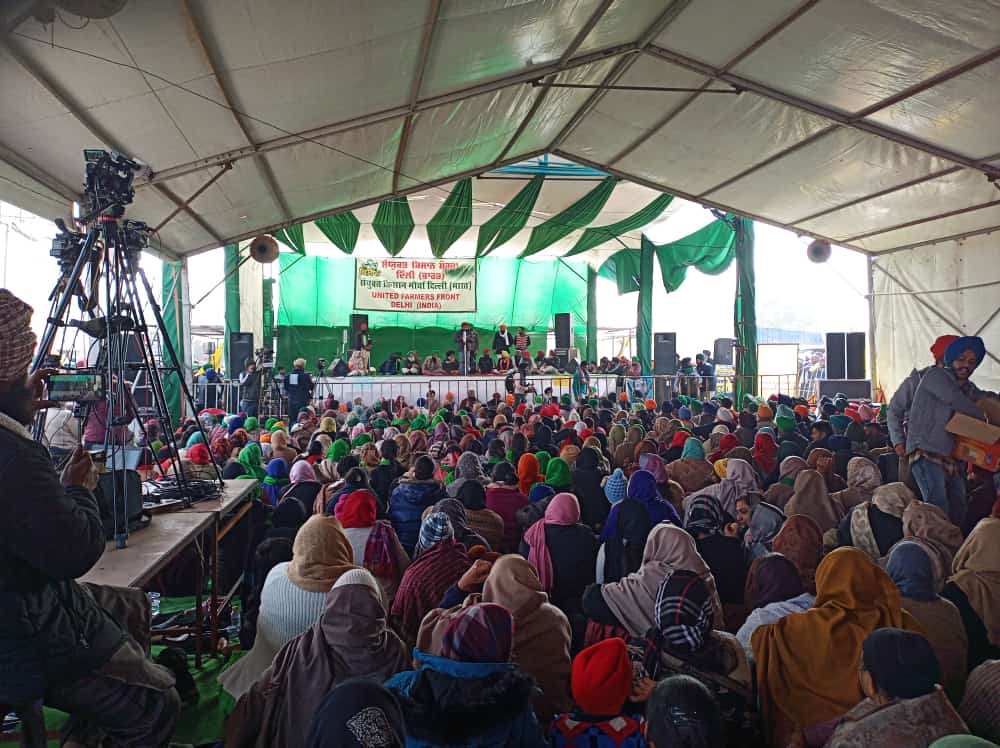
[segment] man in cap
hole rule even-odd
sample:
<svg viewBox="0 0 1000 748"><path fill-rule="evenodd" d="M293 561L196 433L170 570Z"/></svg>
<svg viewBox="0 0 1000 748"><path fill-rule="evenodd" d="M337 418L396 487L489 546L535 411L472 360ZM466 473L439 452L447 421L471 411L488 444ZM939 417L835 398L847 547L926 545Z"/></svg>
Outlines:
<svg viewBox="0 0 1000 748"><path fill-rule="evenodd" d="M0 289L0 608L5 614L0 617L0 704L29 705L40 702L71 714L70 742L102 733L116 745L165 745L171 735L180 704L171 673L147 660L141 648L75 579L87 573L105 551L105 533L94 491L98 477L89 454L77 446L61 475L56 474L46 449L33 440L27 428L41 403L38 399L48 372L27 373L36 342L30 327L32 308L5 289Z"/></svg>
<svg viewBox="0 0 1000 748"><path fill-rule="evenodd" d="M995 393L983 392L970 381L971 375L985 355L985 346L981 338L973 336L959 337L949 343L943 352L943 366L926 369L915 391L909 413L905 451L912 473L924 501L935 504L944 510L955 524L961 525L966 512L964 463L958 463L951 455L955 445L954 437L946 431L946 424L956 412L980 419L985 417L977 402L985 397L997 397Z"/></svg>

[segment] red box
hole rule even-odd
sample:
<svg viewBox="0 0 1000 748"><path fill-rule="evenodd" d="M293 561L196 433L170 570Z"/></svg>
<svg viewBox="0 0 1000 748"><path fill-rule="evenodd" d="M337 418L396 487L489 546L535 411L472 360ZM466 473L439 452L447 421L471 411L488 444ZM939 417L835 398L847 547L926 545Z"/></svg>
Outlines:
<svg viewBox="0 0 1000 748"><path fill-rule="evenodd" d="M952 456L959 460L966 461L986 470L993 472L1000 470L1000 444L986 444L966 437L956 436L956 445Z"/></svg>

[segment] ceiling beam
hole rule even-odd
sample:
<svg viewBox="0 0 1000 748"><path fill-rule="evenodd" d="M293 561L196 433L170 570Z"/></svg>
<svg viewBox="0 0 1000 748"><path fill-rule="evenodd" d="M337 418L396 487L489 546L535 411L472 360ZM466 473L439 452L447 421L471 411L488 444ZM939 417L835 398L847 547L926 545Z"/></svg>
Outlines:
<svg viewBox="0 0 1000 748"><path fill-rule="evenodd" d="M70 208L72 203L80 199L82 191L75 191L56 177L14 151L0 142L0 160L48 189L59 196L67 200L69 204L66 208Z"/></svg>
<svg viewBox="0 0 1000 748"><path fill-rule="evenodd" d="M60 86L39 70L17 45L10 40L0 39L0 44L35 81L41 86L80 124L97 140L112 149L131 156L136 155L130 153ZM208 235L214 238L218 236L204 221L200 215L187 206L171 191L160 185L154 185L153 189L175 204L180 206Z"/></svg>
<svg viewBox="0 0 1000 748"><path fill-rule="evenodd" d="M433 38L434 31L440 12L441 0L430 0L418 54L414 75L412 79L408 101L408 113L404 120L396 155L392 177L392 191L396 192L399 188L399 182L417 106Z"/></svg>
<svg viewBox="0 0 1000 748"><path fill-rule="evenodd" d="M256 153L257 149L246 123L238 114L239 110L232 92L219 72L223 69L221 56L217 48L209 45L203 32L202 18L192 6L191 0L182 0L182 6L194 36L194 40L203 53L209 69L219 88L225 107L229 109L248 146ZM264 156L258 153L255 160L261 173L265 187L284 218L290 218L291 212L278 186L274 172ZM225 162L231 168L233 162Z"/></svg>
<svg viewBox="0 0 1000 748"><path fill-rule="evenodd" d="M702 84L701 89L687 97L676 107L667 113L630 143L610 160L609 164L616 164L628 156L661 130L677 116L691 105L699 96L702 90L708 89L713 83L713 79L708 79ZM720 68L721 71L727 71L739 63L762 46L768 41L789 26L817 4L820 0L804 0L795 10L773 26Z"/></svg>
<svg viewBox="0 0 1000 748"><path fill-rule="evenodd" d="M495 164L487 164L433 180L401 188L397 191L298 217L290 221L257 228L251 231L227 237L223 240L225 244L235 243L252 238L263 233L269 233L286 228L290 225L311 222L327 216L346 212L425 190L442 186L466 177L474 177L495 168ZM504 166L540 156L546 153L545 149L539 149L501 162L498 166ZM206 244L183 253L188 256L213 249L218 245Z"/></svg>
<svg viewBox="0 0 1000 748"><path fill-rule="evenodd" d="M659 58L761 96L828 119L835 123L870 133L965 167L981 171L994 178L1000 177L1000 167L985 165L952 151L892 130L878 124L846 114L826 106L779 90L754 80L723 71L671 50L651 45L648 51Z"/></svg>
<svg viewBox="0 0 1000 748"><path fill-rule="evenodd" d="M963 232L928 240L922 240L904 245L900 245L889 249L873 252L871 256L878 257L904 251L924 246L933 245L953 241L959 241L976 236L985 235L1000 231L1000 225L995 225L989 227Z"/></svg>
<svg viewBox="0 0 1000 748"><path fill-rule="evenodd" d="M515 85L529 83L543 77L597 62L602 60L635 54L638 50L634 42L611 47L582 55L574 58L560 68L557 62L534 67L480 84L419 100L412 110L406 104L295 133L291 133L257 143L256 149L245 148L233 149L215 155L156 171L147 180L136 180L137 188L186 176L229 161L235 162L263 153L300 145L322 138L380 124L405 117L406 115L465 100Z"/></svg>
<svg viewBox="0 0 1000 748"><path fill-rule="evenodd" d="M548 151L556 151L581 122L599 103L606 93L605 87L613 85L624 76L639 57L639 54L620 58L601 82L599 89L594 91L574 114L549 145ZM690 4L693 0L671 0L664 10L644 32L635 43L635 51L641 51L647 48Z"/></svg>
<svg viewBox="0 0 1000 748"><path fill-rule="evenodd" d="M208 180L202 185L189 197L179 206L166 217L153 229L154 233L159 232L162 228L188 205L192 202L232 168L231 164L225 164Z"/></svg>
<svg viewBox="0 0 1000 748"><path fill-rule="evenodd" d="M850 237L844 241L854 242L898 230L980 210L1000 205L1000 199L964 207L942 213L913 220L889 226Z"/></svg>

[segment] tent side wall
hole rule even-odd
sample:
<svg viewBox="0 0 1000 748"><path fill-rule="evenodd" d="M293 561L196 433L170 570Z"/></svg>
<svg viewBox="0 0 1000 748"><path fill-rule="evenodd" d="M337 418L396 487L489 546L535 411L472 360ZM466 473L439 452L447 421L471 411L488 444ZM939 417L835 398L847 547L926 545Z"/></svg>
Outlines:
<svg viewBox="0 0 1000 748"><path fill-rule="evenodd" d="M932 363L929 347L936 337L945 334L980 335L984 340L989 353L972 378L979 387L995 391L1000 390L1000 253L1000 234L989 234L919 247L873 257L874 319L879 382L888 398L914 367L923 367Z"/></svg>

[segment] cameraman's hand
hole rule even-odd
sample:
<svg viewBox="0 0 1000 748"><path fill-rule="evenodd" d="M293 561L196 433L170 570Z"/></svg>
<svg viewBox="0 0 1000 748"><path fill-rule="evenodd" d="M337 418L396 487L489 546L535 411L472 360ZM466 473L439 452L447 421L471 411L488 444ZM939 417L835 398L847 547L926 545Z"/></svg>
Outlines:
<svg viewBox="0 0 1000 748"><path fill-rule="evenodd" d="M44 399L45 392L45 388L50 377L59 371L53 368L41 368L28 376L27 385L32 397L32 410L35 411L48 408L60 407L60 403L55 401Z"/></svg>
<svg viewBox="0 0 1000 748"><path fill-rule="evenodd" d="M62 484L67 487L82 486L92 491L96 488L98 480L98 473L90 454L81 447L77 447L63 470L61 477Z"/></svg>

